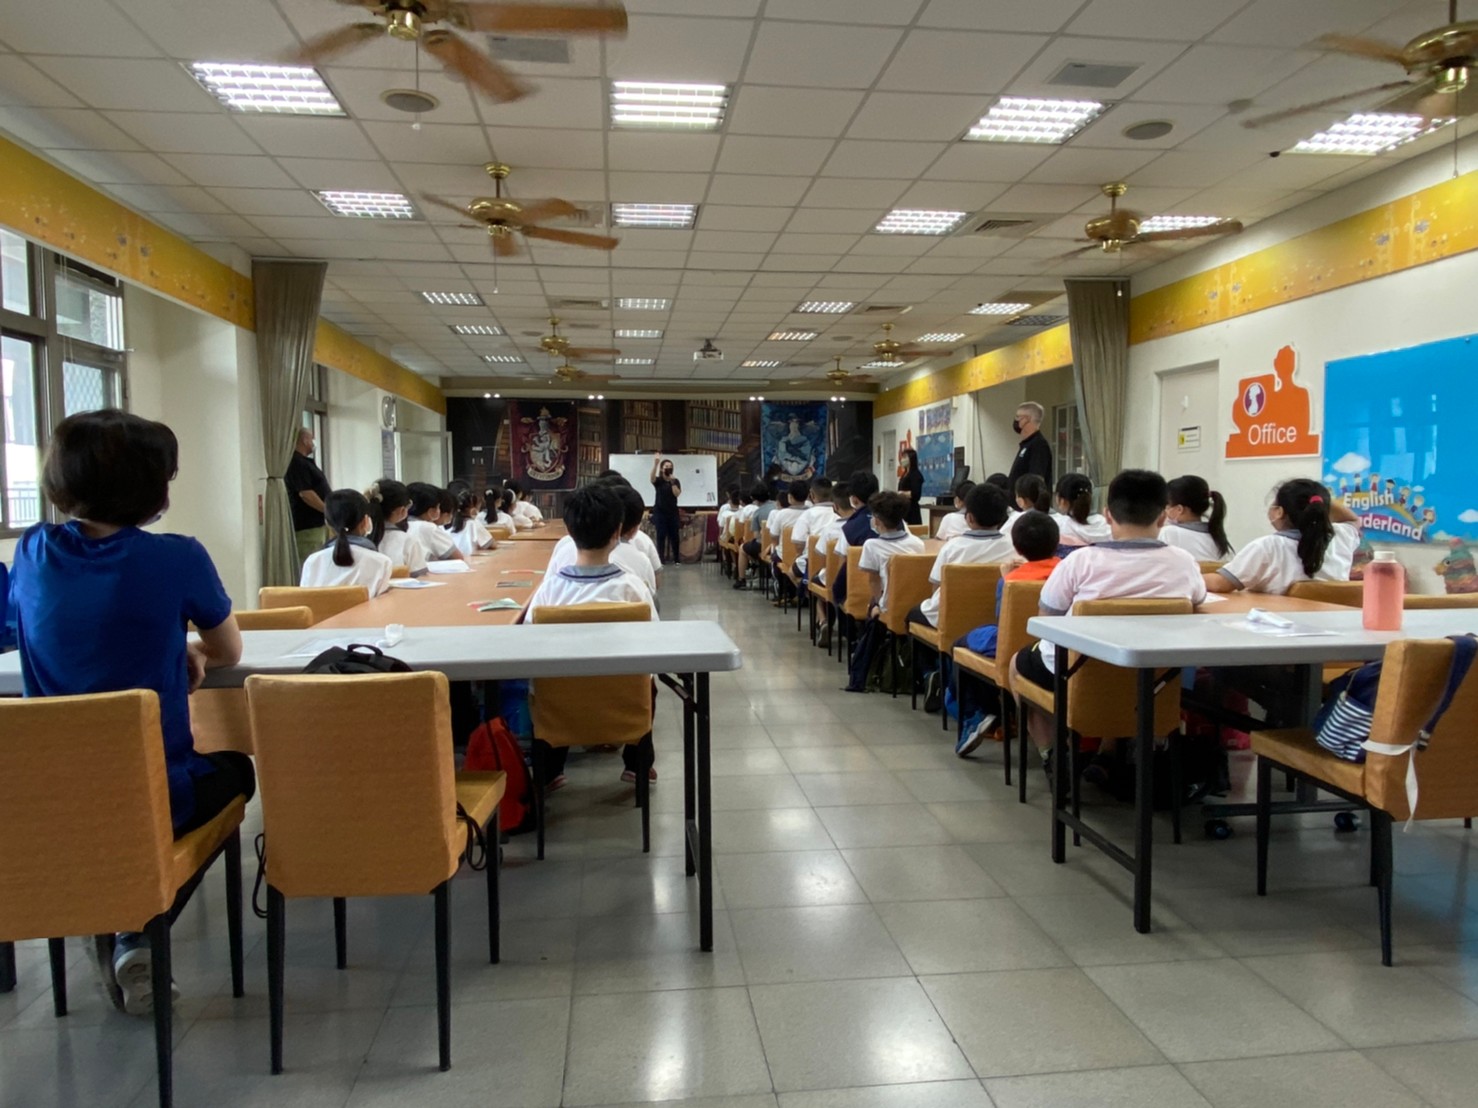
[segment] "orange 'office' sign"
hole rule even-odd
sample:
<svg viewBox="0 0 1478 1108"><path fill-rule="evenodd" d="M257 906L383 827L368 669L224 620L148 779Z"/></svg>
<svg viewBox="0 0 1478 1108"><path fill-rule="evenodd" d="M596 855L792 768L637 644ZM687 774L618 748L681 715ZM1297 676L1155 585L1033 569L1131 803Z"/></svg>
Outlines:
<svg viewBox="0 0 1478 1108"><path fill-rule="evenodd" d="M1241 379L1233 406L1232 417L1235 428L1226 440L1225 457L1229 459L1286 457L1320 455L1321 438L1311 428L1311 407L1308 389L1294 382L1298 359L1291 344L1280 349L1274 359L1274 373Z"/></svg>

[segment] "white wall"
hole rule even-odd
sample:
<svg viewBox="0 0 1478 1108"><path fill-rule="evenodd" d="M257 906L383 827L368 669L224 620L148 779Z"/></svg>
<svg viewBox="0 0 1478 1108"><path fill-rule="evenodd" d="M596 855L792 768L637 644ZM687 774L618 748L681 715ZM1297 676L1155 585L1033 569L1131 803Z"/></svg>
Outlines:
<svg viewBox="0 0 1478 1108"><path fill-rule="evenodd" d="M381 400L389 393L335 370L327 371L327 443L325 471L333 487L365 489L382 474L381 429ZM442 440L409 433L402 435L402 475L406 481L421 480L442 485L447 479ZM404 432L445 432L445 417L402 398L397 398L398 427Z"/></svg>

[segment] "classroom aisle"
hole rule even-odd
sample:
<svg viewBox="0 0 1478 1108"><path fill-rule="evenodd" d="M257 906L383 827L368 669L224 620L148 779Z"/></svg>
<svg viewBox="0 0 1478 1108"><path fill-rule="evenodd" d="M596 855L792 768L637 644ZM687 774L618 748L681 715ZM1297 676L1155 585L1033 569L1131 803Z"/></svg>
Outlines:
<svg viewBox="0 0 1478 1108"><path fill-rule="evenodd" d="M178 1104L225 1106L493 1105L520 1108L707 1100L713 1107L781 1108L1020 1108L1073 1105L1239 1106L1273 1102L1342 1108L1469 1105L1478 1077L1478 893L1469 890L1473 836L1452 825L1397 835L1396 968L1379 966L1373 891L1365 887L1366 835L1336 836L1320 816L1277 834L1268 899L1254 897L1250 820L1232 842L1169 844L1168 824L1157 825L1156 933L1141 937L1130 928L1127 876L1095 852L1070 850L1066 866L1049 863L1043 775L1033 769L1028 807L1002 785L998 747L962 764L934 718L910 713L907 698L843 695L841 670L756 594L737 594L708 566L666 570L661 592L665 618L719 618L745 651L745 670L715 679L714 770L718 887L715 953L696 952L696 890L681 874L679 717L665 692L658 724L653 856L640 856L638 822L615 755L572 756L569 787L553 798L548 860L533 862L531 836L509 846L504 879L504 964L486 965L481 877L462 876L454 903L454 1070L436 1073L430 899L350 903L350 971L334 970L329 904L289 904L286 1076L268 1076L263 927L248 919L248 997L229 998L220 877L215 874L176 928ZM22 948L18 991L0 998L0 1103L17 1106L154 1104L151 1025L107 1012L74 942L71 1012L60 1029L52 1018L43 945Z"/></svg>

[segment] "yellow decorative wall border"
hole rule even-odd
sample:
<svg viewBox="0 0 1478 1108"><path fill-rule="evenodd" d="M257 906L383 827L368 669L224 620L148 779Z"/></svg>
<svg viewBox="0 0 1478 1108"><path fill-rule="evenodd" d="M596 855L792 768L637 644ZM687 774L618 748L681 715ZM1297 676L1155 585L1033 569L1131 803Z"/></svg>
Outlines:
<svg viewBox="0 0 1478 1108"><path fill-rule="evenodd" d="M1071 365L1072 359L1068 324L1064 323L1011 345L991 351L880 393L874 401L874 415L889 415L1020 378Z"/></svg>
<svg viewBox="0 0 1478 1108"><path fill-rule="evenodd" d="M0 137L0 224L36 241L247 330L254 330L252 281L177 236L22 147ZM446 409L445 396L435 385L324 321L320 321L315 352L318 361L444 415Z"/></svg>

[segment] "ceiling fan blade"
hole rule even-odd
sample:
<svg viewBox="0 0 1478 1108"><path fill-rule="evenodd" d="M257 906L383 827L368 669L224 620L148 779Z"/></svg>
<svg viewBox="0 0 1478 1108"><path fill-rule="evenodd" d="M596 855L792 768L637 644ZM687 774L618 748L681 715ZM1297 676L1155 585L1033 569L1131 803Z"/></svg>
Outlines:
<svg viewBox="0 0 1478 1108"><path fill-rule="evenodd" d="M351 24L310 39L288 55L286 60L297 65L319 65L375 37L386 34L384 25L372 22Z"/></svg>
<svg viewBox="0 0 1478 1108"><path fill-rule="evenodd" d="M1253 129L1296 116L1334 106L1356 98L1379 92L1410 87L1418 82L1406 80L1389 82L1357 90L1276 112L1267 114L1242 121L1242 127Z"/></svg>
<svg viewBox="0 0 1478 1108"><path fill-rule="evenodd" d="M606 382L617 381L622 379L621 375L609 374L604 375L586 374L580 379L588 381L602 383Z"/></svg>
<svg viewBox="0 0 1478 1108"><path fill-rule="evenodd" d="M1163 231L1141 233L1129 241L1128 245L1166 241L1185 240L1240 232L1243 228L1242 222L1235 220L1223 220L1217 223L1199 227L1189 227Z"/></svg>
<svg viewBox="0 0 1478 1108"><path fill-rule="evenodd" d="M1101 250L1100 244L1095 242L1071 251L1051 258L1052 261L1062 261L1072 259L1097 250Z"/></svg>
<svg viewBox="0 0 1478 1108"><path fill-rule="evenodd" d="M608 250L612 250L618 245L620 240L611 237L582 232L568 231L535 226L523 225L522 230L526 237L545 240L578 246Z"/></svg>
<svg viewBox="0 0 1478 1108"><path fill-rule="evenodd" d="M582 212L577 206L563 199L551 198L520 203L521 209L519 216L520 222L526 224L539 224L551 219L578 216Z"/></svg>
<svg viewBox="0 0 1478 1108"><path fill-rule="evenodd" d="M493 255L497 258L506 258L517 257L523 252L516 238L511 235L495 235L491 237Z"/></svg>
<svg viewBox="0 0 1478 1108"><path fill-rule="evenodd" d="M546 33L573 34L624 35L627 29L627 13L620 3L595 5L471 2L455 5L454 9L464 20L470 30L500 34Z"/></svg>
<svg viewBox="0 0 1478 1108"><path fill-rule="evenodd" d="M420 41L423 47L455 75L494 101L509 102L521 99L531 91L530 87L519 81L513 74L458 36L446 31L434 31L423 35Z"/></svg>
<svg viewBox="0 0 1478 1108"><path fill-rule="evenodd" d="M1415 112L1429 122L1441 119L1452 119L1461 116L1458 92L1445 92L1433 91L1421 99L1416 106Z"/></svg>
<svg viewBox="0 0 1478 1108"><path fill-rule="evenodd" d="M420 197L424 202L456 213L464 218L469 218L469 213L466 206L460 205L437 195L421 192Z"/></svg>
<svg viewBox="0 0 1478 1108"><path fill-rule="evenodd" d="M1404 49L1400 46L1377 40L1357 36L1338 34L1326 34L1315 39L1313 45L1326 51L1346 54L1405 65Z"/></svg>
<svg viewBox="0 0 1478 1108"><path fill-rule="evenodd" d="M567 352L568 356L577 360L586 360L604 358L612 358L620 355L621 351L613 348L596 348L570 347Z"/></svg>

